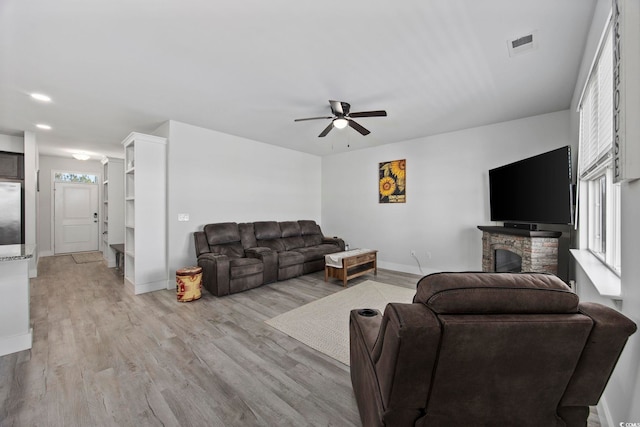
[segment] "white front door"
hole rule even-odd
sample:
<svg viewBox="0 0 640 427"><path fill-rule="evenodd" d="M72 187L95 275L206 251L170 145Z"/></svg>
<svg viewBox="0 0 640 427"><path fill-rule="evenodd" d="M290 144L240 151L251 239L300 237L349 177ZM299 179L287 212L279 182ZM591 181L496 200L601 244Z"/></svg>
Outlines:
<svg viewBox="0 0 640 427"><path fill-rule="evenodd" d="M56 254L73 252L98 251L98 188L97 184L55 182L54 187L54 217L55 225L54 229L55 239L54 251Z"/></svg>

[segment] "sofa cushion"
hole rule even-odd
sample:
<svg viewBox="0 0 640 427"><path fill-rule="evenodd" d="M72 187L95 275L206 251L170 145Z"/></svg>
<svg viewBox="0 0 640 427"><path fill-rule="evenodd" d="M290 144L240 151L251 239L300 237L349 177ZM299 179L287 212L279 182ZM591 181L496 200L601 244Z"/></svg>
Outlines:
<svg viewBox="0 0 640 427"><path fill-rule="evenodd" d="M294 250L299 253L301 253L304 257L304 261L307 262L322 259L324 259L324 256L328 254L333 253L340 251L340 249L336 245L326 244L322 244L316 246L299 248Z"/></svg>
<svg viewBox="0 0 640 427"><path fill-rule="evenodd" d="M240 242L227 243L229 244L218 245L210 247L211 249L211 253L222 255L225 255L230 258L243 258L245 255L244 250Z"/></svg>
<svg viewBox="0 0 640 427"><path fill-rule="evenodd" d="M311 235L305 235L301 238L304 240L304 246L309 247L316 246L322 244L323 238L323 236L319 234L313 234Z"/></svg>
<svg viewBox="0 0 640 427"><path fill-rule="evenodd" d="M292 251L284 251L278 253L278 268L282 268L300 264L300 265L304 263L304 256L298 252Z"/></svg>
<svg viewBox="0 0 640 427"><path fill-rule="evenodd" d="M269 248L274 251L279 252L285 251L286 250L283 242L282 239L270 239L266 240L258 240L257 243L258 247L265 247Z"/></svg>
<svg viewBox="0 0 640 427"><path fill-rule="evenodd" d="M242 244L245 249L249 248L253 248L257 246L257 245L253 223L239 223L238 226L239 231Z"/></svg>
<svg viewBox="0 0 640 427"><path fill-rule="evenodd" d="M295 237L291 237L283 238L282 241L286 250L288 251L297 249L298 248L304 248L305 246L305 242L301 236L297 236Z"/></svg>
<svg viewBox="0 0 640 427"><path fill-rule="evenodd" d="M549 274L533 273L435 273L422 278L418 283L414 302L424 303L435 312L441 314L475 314L576 313L578 308L578 297L557 277Z"/></svg>
<svg viewBox="0 0 640 427"><path fill-rule="evenodd" d="M236 258L229 261L230 269L230 278L235 279L261 273L263 272L263 263L259 259L251 258Z"/></svg>
<svg viewBox="0 0 640 427"><path fill-rule="evenodd" d="M311 220L300 220L296 222L300 225L301 232L303 236L308 235L312 235L314 234L322 236L321 228L317 225L315 221Z"/></svg>
<svg viewBox="0 0 640 427"><path fill-rule="evenodd" d="M290 237L297 237L302 235L301 229L299 224L295 221L286 221L278 223L281 231L281 237L285 238Z"/></svg>
<svg viewBox="0 0 640 427"><path fill-rule="evenodd" d="M262 240L279 239L282 235L280 228L278 223L274 221L262 221L258 222L254 222L255 236L257 240Z"/></svg>
<svg viewBox="0 0 640 427"><path fill-rule="evenodd" d="M209 245L211 246L241 241L237 223L233 222L228 222L226 223L218 223L205 225L204 230Z"/></svg>

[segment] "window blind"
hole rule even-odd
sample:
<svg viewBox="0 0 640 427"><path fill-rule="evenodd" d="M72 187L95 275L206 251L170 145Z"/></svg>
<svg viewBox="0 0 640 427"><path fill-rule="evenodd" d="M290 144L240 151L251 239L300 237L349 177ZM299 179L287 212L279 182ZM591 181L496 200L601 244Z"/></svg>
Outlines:
<svg viewBox="0 0 640 427"><path fill-rule="evenodd" d="M609 28L603 39L598 56L589 76L580 107L580 137L578 157L579 177L584 178L610 160L613 143L613 70L613 44L611 27Z"/></svg>

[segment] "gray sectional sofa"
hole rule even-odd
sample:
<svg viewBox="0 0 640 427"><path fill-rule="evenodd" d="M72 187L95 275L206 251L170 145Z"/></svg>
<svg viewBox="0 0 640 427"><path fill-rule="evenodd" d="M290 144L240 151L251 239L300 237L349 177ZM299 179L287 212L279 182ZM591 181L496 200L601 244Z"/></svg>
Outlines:
<svg viewBox="0 0 640 427"><path fill-rule="evenodd" d="M324 255L342 251L345 247L344 241L340 238L324 236L318 224L311 220L277 222L273 221L262 221L250 223L237 223L233 222L206 224L203 230L194 233L195 246L198 265L203 268L203 286L214 295L222 296L243 291L280 280L284 280L324 269Z"/></svg>

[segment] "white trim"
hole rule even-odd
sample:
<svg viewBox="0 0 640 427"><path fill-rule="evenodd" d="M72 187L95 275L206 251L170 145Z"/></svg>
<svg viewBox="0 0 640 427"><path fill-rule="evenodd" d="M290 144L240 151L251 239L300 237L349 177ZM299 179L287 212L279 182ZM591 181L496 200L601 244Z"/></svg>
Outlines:
<svg viewBox="0 0 640 427"><path fill-rule="evenodd" d="M609 298L615 301L622 301L621 281L620 277L609 268L599 259L589 251L585 249L570 249L570 252L577 264L584 272L592 283L600 295L604 297Z"/></svg>
<svg viewBox="0 0 640 427"><path fill-rule="evenodd" d="M594 69L598 62L603 47L603 43L608 31L612 25L613 19L613 11L610 9L607 20L607 24L601 34L598 44L598 46L590 67L589 66L589 71L579 98L576 111L579 112L582 106L583 98L585 94L592 77Z"/></svg>
<svg viewBox="0 0 640 427"><path fill-rule="evenodd" d="M24 334L16 335L8 337L4 337L0 338L0 356L2 356L20 351L27 350L32 348L32 342L33 330L31 327L28 332Z"/></svg>
<svg viewBox="0 0 640 427"><path fill-rule="evenodd" d="M51 256L55 255L55 186L56 182L55 175L57 173L67 173L87 175L94 175L97 179L97 183L91 185L97 185L98 191L98 249L99 251L101 247L102 217L101 203L103 196L103 192L101 182L103 181L102 172L97 173L76 171L64 170L58 170L51 169L50 194L50 241L51 251Z"/></svg>

